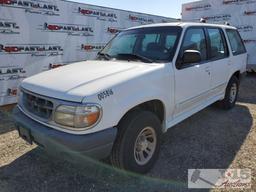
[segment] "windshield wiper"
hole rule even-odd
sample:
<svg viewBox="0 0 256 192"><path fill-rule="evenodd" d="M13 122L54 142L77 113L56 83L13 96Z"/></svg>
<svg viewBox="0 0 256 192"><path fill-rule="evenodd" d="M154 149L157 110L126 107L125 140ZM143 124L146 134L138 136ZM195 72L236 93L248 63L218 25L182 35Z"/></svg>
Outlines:
<svg viewBox="0 0 256 192"><path fill-rule="evenodd" d="M153 60L148 58L140 55L138 54L133 54L124 53L116 55L119 57L130 57L135 58L148 63L152 63L155 61Z"/></svg>
<svg viewBox="0 0 256 192"><path fill-rule="evenodd" d="M98 54L99 56L103 56L105 59L110 60L113 58L108 54L106 53L99 52Z"/></svg>

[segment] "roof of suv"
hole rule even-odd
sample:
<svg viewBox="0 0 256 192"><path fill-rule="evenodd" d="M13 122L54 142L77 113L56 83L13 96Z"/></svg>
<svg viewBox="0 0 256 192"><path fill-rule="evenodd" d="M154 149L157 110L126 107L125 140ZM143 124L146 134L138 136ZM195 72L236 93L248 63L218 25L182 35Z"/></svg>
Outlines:
<svg viewBox="0 0 256 192"><path fill-rule="evenodd" d="M136 27L128 28L131 29L138 29L143 28L156 27L160 27L175 26L179 26L183 28L185 28L193 26L203 26L214 27L218 27L230 29L236 29L236 28L229 25L214 24L204 23L188 22L173 22L169 23L162 23L154 24L144 25Z"/></svg>

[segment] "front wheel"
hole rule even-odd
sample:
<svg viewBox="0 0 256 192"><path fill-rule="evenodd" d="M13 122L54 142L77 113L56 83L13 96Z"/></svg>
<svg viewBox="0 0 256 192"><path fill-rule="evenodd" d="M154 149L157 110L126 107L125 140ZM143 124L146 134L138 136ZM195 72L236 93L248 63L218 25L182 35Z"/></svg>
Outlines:
<svg viewBox="0 0 256 192"><path fill-rule="evenodd" d="M160 149L160 141L162 133L162 128L161 123L157 116L151 112L145 111L133 111L124 117L124 118L118 126L118 135L114 145L110 159L112 164L116 167L134 172L141 173L145 173L149 171L152 167L157 159Z"/></svg>
<svg viewBox="0 0 256 192"><path fill-rule="evenodd" d="M235 105L238 97L239 89L239 79L238 81L237 77L233 76L229 82L227 87L226 89L225 98L221 101L219 103L220 107L226 110L232 109Z"/></svg>

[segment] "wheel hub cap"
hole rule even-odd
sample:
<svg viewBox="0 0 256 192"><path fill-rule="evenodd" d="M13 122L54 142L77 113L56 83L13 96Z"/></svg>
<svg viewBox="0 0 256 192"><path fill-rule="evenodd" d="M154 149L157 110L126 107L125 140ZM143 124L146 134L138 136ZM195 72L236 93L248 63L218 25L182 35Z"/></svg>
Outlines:
<svg viewBox="0 0 256 192"><path fill-rule="evenodd" d="M237 95L237 85L235 83L231 86L230 95L230 103L231 103L235 102Z"/></svg>
<svg viewBox="0 0 256 192"><path fill-rule="evenodd" d="M141 137L140 139L139 137L137 149L136 151L141 152L141 151L145 151L148 147L149 145L147 140L145 139L147 138Z"/></svg>
<svg viewBox="0 0 256 192"><path fill-rule="evenodd" d="M136 140L134 148L134 155L136 162L140 165L144 165L148 163L150 161L154 154L156 147L157 140L156 137L156 133L154 129L150 127L146 127L141 131Z"/></svg>

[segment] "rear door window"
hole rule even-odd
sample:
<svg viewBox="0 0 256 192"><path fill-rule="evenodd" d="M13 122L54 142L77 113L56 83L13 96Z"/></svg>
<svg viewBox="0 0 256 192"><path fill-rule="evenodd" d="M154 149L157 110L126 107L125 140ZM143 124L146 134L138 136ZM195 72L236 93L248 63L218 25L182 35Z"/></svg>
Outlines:
<svg viewBox="0 0 256 192"><path fill-rule="evenodd" d="M223 32L218 28L207 28L207 32L209 37L209 51L210 59L211 59L215 60L224 58L228 56L228 52L227 45L225 39L224 35L223 37Z"/></svg>
<svg viewBox="0 0 256 192"><path fill-rule="evenodd" d="M231 47L233 55L237 55L246 53L246 49L239 33L237 30L229 29L226 30L227 34Z"/></svg>

